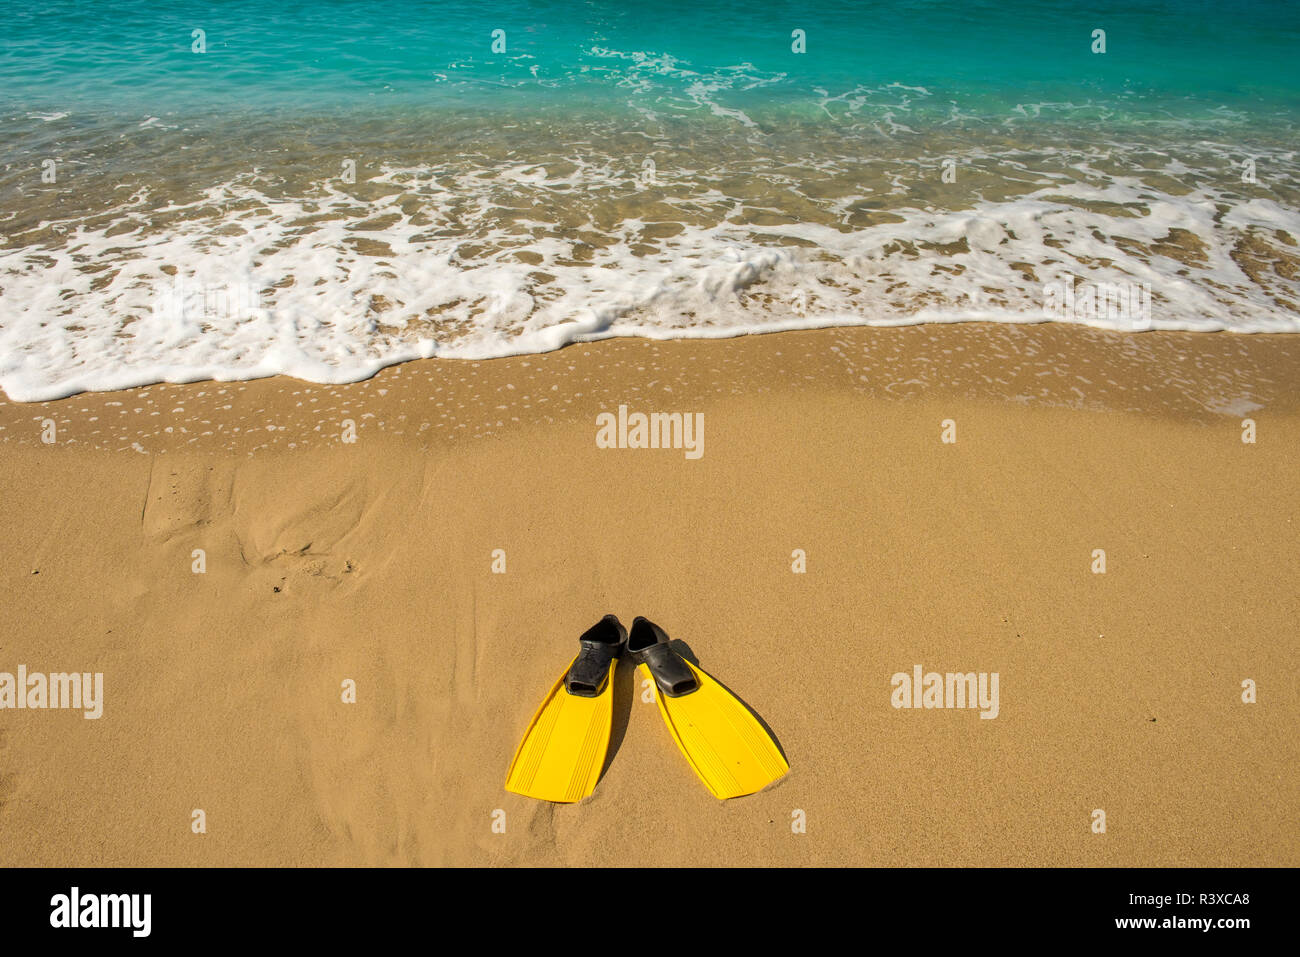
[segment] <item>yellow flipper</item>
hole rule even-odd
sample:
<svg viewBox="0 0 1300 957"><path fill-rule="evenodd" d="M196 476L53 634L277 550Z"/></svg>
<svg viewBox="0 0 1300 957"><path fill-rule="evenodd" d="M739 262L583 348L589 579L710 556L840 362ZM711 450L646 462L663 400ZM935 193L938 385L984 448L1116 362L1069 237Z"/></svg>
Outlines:
<svg viewBox="0 0 1300 957"><path fill-rule="evenodd" d="M663 693L646 665L640 665L639 670L654 688L659 709L669 730L682 753L710 792L721 800L752 794L779 779L789 770L788 763L769 734L746 706L703 671L682 659L699 683L698 690L674 698Z"/></svg>
<svg viewBox="0 0 1300 957"><path fill-rule="evenodd" d="M612 724L613 673L618 661L611 659L603 690L595 698L569 694L565 687L565 672L555 684L535 714L512 760L505 785L508 791L538 799L561 803L574 803L591 794L599 779L606 756Z"/></svg>

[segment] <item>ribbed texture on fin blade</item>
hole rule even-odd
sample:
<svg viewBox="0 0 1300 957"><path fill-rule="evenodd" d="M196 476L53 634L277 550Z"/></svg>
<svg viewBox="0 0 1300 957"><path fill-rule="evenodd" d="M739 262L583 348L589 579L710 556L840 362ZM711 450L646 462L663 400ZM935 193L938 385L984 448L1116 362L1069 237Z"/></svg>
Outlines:
<svg viewBox="0 0 1300 957"><path fill-rule="evenodd" d="M538 799L561 803L575 803L592 793L603 768L612 722L612 675L615 664L611 663L610 679L599 697L591 698L569 695L564 689L562 676L538 710L513 759L506 781L507 790Z"/></svg>

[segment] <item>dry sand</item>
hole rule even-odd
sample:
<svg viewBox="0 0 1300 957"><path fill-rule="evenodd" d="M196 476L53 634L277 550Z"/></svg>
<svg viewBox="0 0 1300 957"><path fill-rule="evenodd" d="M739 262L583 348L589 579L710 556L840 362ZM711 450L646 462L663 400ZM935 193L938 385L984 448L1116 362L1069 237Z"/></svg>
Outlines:
<svg viewBox="0 0 1300 957"><path fill-rule="evenodd" d="M1298 865L1297 466L1300 462L1300 341L1286 337L1104 333L1080 328L977 326L814 331L711 342L616 341L484 363L417 362L344 387L283 380L162 386L35 405L0 404L0 670L104 672L105 704L99 721L68 711L0 711L0 865L546 864ZM506 765L534 707L574 653L577 634L609 611L657 620L775 729L792 771L763 794L720 804L695 779L626 666L619 669L611 763L592 797L577 806L544 805L503 791ZM1000 712L893 709L890 676L919 664L932 671L999 672ZM704 413L705 451L597 449L595 416L622 403L634 410ZM957 444L939 441L943 419L956 420ZM1244 416L1256 420L1257 443L1241 442ZM792 550L806 550L807 573L791 573ZM1242 680L1257 682L1258 703L1242 703ZM1106 834L1092 833L1093 809L1106 810ZM492 550L505 549L506 574L492 573ZM340 700L344 679L356 680L356 704ZM357 443L339 441L347 418L357 423ZM1106 549L1107 573L1091 572L1096 548ZM206 812L206 834L191 832L193 810ZM205 550L206 573L193 573L194 549Z"/></svg>

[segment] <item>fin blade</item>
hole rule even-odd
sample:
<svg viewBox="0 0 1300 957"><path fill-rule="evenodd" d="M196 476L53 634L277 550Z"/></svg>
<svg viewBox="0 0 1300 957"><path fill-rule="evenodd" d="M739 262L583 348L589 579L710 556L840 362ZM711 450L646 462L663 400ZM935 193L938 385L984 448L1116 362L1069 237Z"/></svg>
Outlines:
<svg viewBox="0 0 1300 957"><path fill-rule="evenodd" d="M779 779L790 769L776 744L749 709L708 675L692 665L692 669L701 685L697 691L679 698L671 698L656 691L661 712L680 750L710 792L721 800L752 794Z"/></svg>
<svg viewBox="0 0 1300 957"><path fill-rule="evenodd" d="M536 713L512 760L505 786L509 791L537 799L561 803L576 803L593 792L603 769L612 723L612 672L614 666L611 662L611 679L599 697L591 698L570 695L565 691L563 674Z"/></svg>

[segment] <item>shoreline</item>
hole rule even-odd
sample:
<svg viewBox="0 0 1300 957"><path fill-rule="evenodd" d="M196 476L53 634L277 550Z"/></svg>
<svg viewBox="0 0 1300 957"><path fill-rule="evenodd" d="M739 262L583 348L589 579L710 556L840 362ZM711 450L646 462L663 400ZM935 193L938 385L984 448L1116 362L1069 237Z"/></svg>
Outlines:
<svg viewBox="0 0 1300 957"><path fill-rule="evenodd" d="M967 326L837 329L723 340L617 340L490 362L418 360L344 387L282 379L162 386L24 405L0 402L0 571L6 586L0 671L103 673L100 719L72 711L0 711L0 861L20 865L560 864L1258 866L1300 865L1294 652L1300 600L1286 582L1295 554L1300 423L1300 338ZM506 766L531 713L572 655L576 636L605 613L653 618L763 717L789 758L790 774L763 793L722 804L700 787L625 666L616 672L612 759L593 796L577 806L544 805L503 791ZM596 414L628 409L702 414L704 451L598 448ZM892 677L924 672L998 674L998 712L895 707ZM1257 420L1257 443L1241 442L1243 416ZM55 419L56 443L39 440L45 418ZM1258 684L1258 702L1241 701L1244 679ZM1107 833L1092 833L1094 810L1106 810ZM356 443L338 440L346 418L356 423ZM340 700L343 681L356 681L356 704ZM206 834L192 833L193 810L205 811ZM957 443L941 441L945 419L955 420Z"/></svg>
<svg viewBox="0 0 1300 957"><path fill-rule="evenodd" d="M336 385L312 383L284 376L226 382L159 383L115 392L83 392L55 401L17 403L0 396L0 443L152 452L292 449L336 439L342 418L377 426L384 435L430 447L463 437L481 438L528 424L590 419L630 396L678 404L727 395L843 391L869 398L912 400L930 398L1133 413L1209 423L1262 411L1289 416L1300 413L1300 335L1152 331L1128 333L1056 324L964 323L891 327L836 327L717 339L616 339L570 345L551 352L483 360L417 359L387 367L368 379ZM42 444L41 423L52 417L61 440Z"/></svg>

